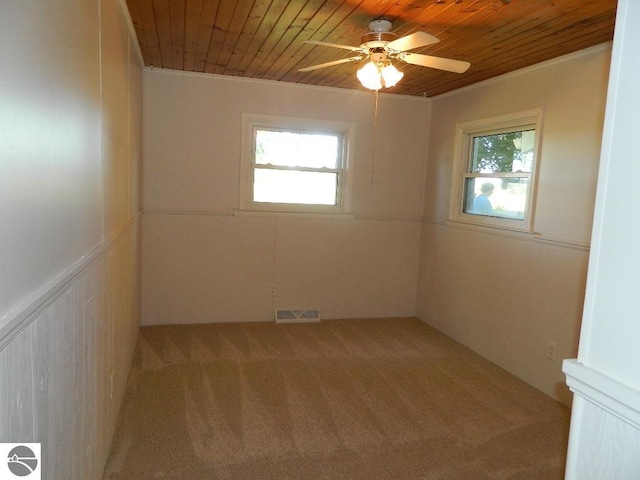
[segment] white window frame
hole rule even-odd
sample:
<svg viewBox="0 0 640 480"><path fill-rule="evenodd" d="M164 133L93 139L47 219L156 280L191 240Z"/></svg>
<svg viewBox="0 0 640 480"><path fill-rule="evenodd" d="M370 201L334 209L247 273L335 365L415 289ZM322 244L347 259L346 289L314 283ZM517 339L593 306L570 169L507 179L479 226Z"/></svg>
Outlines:
<svg viewBox="0 0 640 480"><path fill-rule="evenodd" d="M450 220L475 225L533 233L533 225L535 201L537 190L537 173L539 168L542 133L542 107L534 109L492 117L457 124L454 151L454 159L450 205ZM523 174L500 173L484 174L472 174L470 164L473 138L478 136L517 131L535 129L534 158L531 171L528 175L529 180L524 219L520 220L467 213L463 211L464 206L465 180L473 176L477 178L488 177L506 177L523 176Z"/></svg>
<svg viewBox="0 0 640 480"><path fill-rule="evenodd" d="M355 123L270 115L242 113L242 138L240 184L240 211L341 214L349 212L351 201L351 189L350 160L353 156L352 147L355 135ZM341 139L341 151L340 166L336 170L338 174L337 189L337 205L279 203L257 202L253 200L253 191L255 164L255 132L259 129L267 129L306 133L325 133L339 135Z"/></svg>

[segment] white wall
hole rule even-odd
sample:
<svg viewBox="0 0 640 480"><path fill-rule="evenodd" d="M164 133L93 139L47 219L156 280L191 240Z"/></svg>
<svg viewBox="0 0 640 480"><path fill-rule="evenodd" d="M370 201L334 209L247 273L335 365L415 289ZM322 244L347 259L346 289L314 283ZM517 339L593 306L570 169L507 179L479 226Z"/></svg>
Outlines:
<svg viewBox="0 0 640 480"><path fill-rule="evenodd" d="M381 95L374 178L371 184L374 96L369 93L149 69L144 74L145 203L143 253L143 324L272 320L272 308L320 308L323 318L419 315L424 320L557 399L569 404L571 399L560 368L561 359L575 355L583 303L592 215L611 46L604 45L430 100ZM353 219L345 220L232 215L239 202L241 120L242 112L294 116L355 122L357 133L354 168ZM544 108L535 235L506 235L499 231L461 228L447 222L455 123L534 108ZM548 340L557 343L556 361L545 358ZM489 294L480 292L477 285L490 285ZM269 297L270 284L276 285L276 297Z"/></svg>
<svg viewBox="0 0 640 480"><path fill-rule="evenodd" d="M574 356L577 348L587 263L610 55L610 46L601 46L448 94L433 99L426 180L417 310L420 318L548 394L566 403L572 400L563 380L560 359ZM466 228L448 221L455 127L457 123L536 108L543 107L542 148L539 160L539 180L534 222L534 234L511 234L495 229ZM549 361L545 355L549 339L557 344L556 361Z"/></svg>
<svg viewBox="0 0 640 480"><path fill-rule="evenodd" d="M139 320L139 225L137 213L140 206L141 62L135 39L131 35L124 3L118 0L86 1L59 0L54 7L46 0L12 1L2 3L0 19L0 57L3 65L0 75L0 179L0 265L0 442L42 442L42 479L101 479L137 335Z"/></svg>
<svg viewBox="0 0 640 480"><path fill-rule="evenodd" d="M623 480L640 478L640 356L637 351L640 340L640 327L638 308L640 224L636 221L640 194L634 173L638 162L637 145L640 129L637 118L640 105L638 86L640 79L640 4L630 0L619 0L618 5L611 70L593 230L593 239L578 360L566 361L564 366L568 384L575 393L572 416L566 480Z"/></svg>
<svg viewBox="0 0 640 480"><path fill-rule="evenodd" d="M144 147L143 324L249 321L272 321L274 308L320 308L323 318L414 316L417 280L422 186L429 102L422 98L380 95L378 130L374 139L374 93L353 91L149 69L144 72ZM355 152L351 162L353 177L352 219L332 219L262 216L232 216L239 203L242 112L352 122L356 124ZM276 297L269 297L270 284L276 286Z"/></svg>

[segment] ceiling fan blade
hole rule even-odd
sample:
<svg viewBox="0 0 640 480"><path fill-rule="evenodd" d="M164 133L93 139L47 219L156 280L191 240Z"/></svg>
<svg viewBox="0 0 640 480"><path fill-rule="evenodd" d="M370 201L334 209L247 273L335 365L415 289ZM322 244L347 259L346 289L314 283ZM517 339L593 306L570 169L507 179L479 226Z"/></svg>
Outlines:
<svg viewBox="0 0 640 480"><path fill-rule="evenodd" d="M322 46L345 49L353 51L363 52L363 48L351 46L332 43L319 41L309 40L302 42L305 43Z"/></svg>
<svg viewBox="0 0 640 480"><path fill-rule="evenodd" d="M397 52L402 52L429 45L439 42L438 38L424 32L418 31L392 41L387 44L386 47Z"/></svg>
<svg viewBox="0 0 640 480"><path fill-rule="evenodd" d="M463 73L472 65L468 62L426 55L409 53L403 53L396 57L405 62L410 64L433 68L456 73Z"/></svg>
<svg viewBox="0 0 640 480"><path fill-rule="evenodd" d="M320 64L308 67L303 68L298 70L300 72L307 72L327 67L341 64L351 62L359 61L363 59L363 56L355 56L353 57L347 58L333 61Z"/></svg>

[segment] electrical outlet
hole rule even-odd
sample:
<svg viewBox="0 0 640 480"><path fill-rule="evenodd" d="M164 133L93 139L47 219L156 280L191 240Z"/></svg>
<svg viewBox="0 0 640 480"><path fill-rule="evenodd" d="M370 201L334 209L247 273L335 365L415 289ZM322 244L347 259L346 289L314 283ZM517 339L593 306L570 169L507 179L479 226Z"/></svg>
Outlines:
<svg viewBox="0 0 640 480"><path fill-rule="evenodd" d="M557 344L554 342L549 340L547 343L546 354L546 358L550 360L555 361L556 359L556 352Z"/></svg>
<svg viewBox="0 0 640 480"><path fill-rule="evenodd" d="M273 297L276 296L276 286L273 284L270 285L269 295Z"/></svg>

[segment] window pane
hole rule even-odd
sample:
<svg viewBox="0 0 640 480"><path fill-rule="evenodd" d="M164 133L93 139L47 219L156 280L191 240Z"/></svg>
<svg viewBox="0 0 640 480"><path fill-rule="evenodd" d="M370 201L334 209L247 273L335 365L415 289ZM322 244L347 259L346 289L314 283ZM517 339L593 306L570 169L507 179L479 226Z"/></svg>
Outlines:
<svg viewBox="0 0 640 480"><path fill-rule="evenodd" d="M473 137L472 142L471 171L482 173L504 172L509 173L531 173L534 156L535 130L527 130Z"/></svg>
<svg viewBox="0 0 640 480"><path fill-rule="evenodd" d="M524 219L529 182L529 178L467 178L465 182L464 201L464 213L520 220Z"/></svg>
<svg viewBox="0 0 640 480"><path fill-rule="evenodd" d="M337 181L338 177L337 173L306 172L283 170L264 169L256 168L254 175L254 202L332 205L337 205Z"/></svg>
<svg viewBox="0 0 640 480"><path fill-rule="evenodd" d="M339 140L338 135L297 133L284 131L256 130L255 161L256 165L265 165L269 164L277 166L320 168L329 168L334 169L339 167Z"/></svg>

